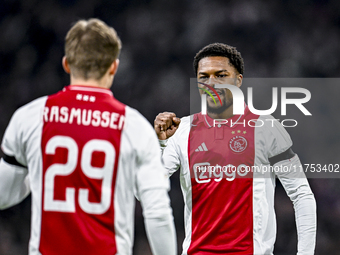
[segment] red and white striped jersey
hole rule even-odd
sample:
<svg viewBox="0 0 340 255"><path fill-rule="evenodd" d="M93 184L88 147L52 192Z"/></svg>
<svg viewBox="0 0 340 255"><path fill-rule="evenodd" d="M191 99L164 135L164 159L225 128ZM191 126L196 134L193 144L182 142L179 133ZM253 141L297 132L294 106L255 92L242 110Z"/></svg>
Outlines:
<svg viewBox="0 0 340 255"><path fill-rule="evenodd" d="M102 254L132 254L135 196L141 198L144 192L151 190L164 190L165 211L172 221L171 210L166 202L169 182L162 164L156 136L151 126L144 117L135 110L121 103L114 98L110 90L93 87L72 85L53 95L40 98L22 107L14 114L3 139L2 148L5 154L16 159L22 166L27 167L32 197L32 212L31 237L29 247L30 254L64 254L80 254L85 255ZM25 197L18 195L20 201ZM20 192L7 190L7 192ZM170 252L165 254L175 254Z"/></svg>
<svg viewBox="0 0 340 255"><path fill-rule="evenodd" d="M313 195L305 178L292 178L271 172L264 173L263 169L269 168L270 164L269 159L286 151L292 146L292 141L282 125L271 116L260 116L252 114L246 106L245 115L237 115L230 119L222 121L217 121L201 113L182 118L179 128L174 135L165 141L160 141L163 151L163 160L169 175L180 169L180 181L185 204L184 214L186 235L183 245L183 254L193 255L232 254L248 255L255 254L272 254L276 235L276 224L274 208L274 198L275 178L277 174L286 190L294 202L307 204L308 217L301 220L309 227L308 231L299 229L299 254L313 254L315 243L315 203ZM300 164L296 154L293 159L285 160L285 163ZM295 197L296 193L304 196L306 200L302 201ZM307 238L301 238L301 230Z"/></svg>

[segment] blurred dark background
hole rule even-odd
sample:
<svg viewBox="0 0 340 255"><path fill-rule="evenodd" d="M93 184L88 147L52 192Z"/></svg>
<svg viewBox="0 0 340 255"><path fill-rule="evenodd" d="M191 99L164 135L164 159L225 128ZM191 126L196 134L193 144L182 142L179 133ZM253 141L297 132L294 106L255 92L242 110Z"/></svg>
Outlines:
<svg viewBox="0 0 340 255"><path fill-rule="evenodd" d="M275 1L253 0L221 1L209 0L157 0L138 1L134 0L0 0L0 139L13 113L20 106L40 96L57 92L69 83L69 79L61 67L64 38L72 23L82 18L98 17L115 28L123 43L119 70L112 89L116 98L140 111L151 123L159 112L172 111L181 117L189 114L189 79L194 76L192 63L195 53L205 45L214 42L223 42L237 47L245 61L245 77L278 78L287 77L338 78L340 71L340 0L285 0ZM312 96L311 109L323 117L322 122L308 118L309 128L296 128L288 130L294 142L294 148L304 163L320 163L313 159L323 159L325 163L340 163L339 109L340 86L331 86L319 87ZM340 179L320 178L309 180L318 203L318 229L316 254L340 255ZM0 212L0 255L27 254L30 224L30 197L24 203ZM276 193L276 206L278 231L275 251L276 255L295 255L297 240L293 207L279 182ZM184 237L183 220L183 201L177 173L171 179L172 184L171 197L178 237L179 251ZM140 206L137 202L134 255L151 255L145 234Z"/></svg>

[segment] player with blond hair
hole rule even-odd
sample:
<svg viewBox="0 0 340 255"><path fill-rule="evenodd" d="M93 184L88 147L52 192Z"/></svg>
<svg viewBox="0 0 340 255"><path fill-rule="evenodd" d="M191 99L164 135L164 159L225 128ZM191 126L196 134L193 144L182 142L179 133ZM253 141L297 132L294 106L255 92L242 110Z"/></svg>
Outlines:
<svg viewBox="0 0 340 255"><path fill-rule="evenodd" d="M41 97L18 109L14 114L6 130L2 143L2 149L5 155L0 161L0 208L4 209L19 203L30 193L32 194L32 213L29 255L51 255L55 254L72 255L114 254L125 255L132 254L134 230L134 218L135 196L141 201L147 233L153 254L160 255L175 255L177 250L174 223L168 195L169 183L162 165L156 136L151 126L140 113L115 99L110 89L119 64L118 58L121 48L121 42L115 30L96 18L76 22L65 37L65 56L61 62L65 71L70 74L70 85L53 95Z"/></svg>

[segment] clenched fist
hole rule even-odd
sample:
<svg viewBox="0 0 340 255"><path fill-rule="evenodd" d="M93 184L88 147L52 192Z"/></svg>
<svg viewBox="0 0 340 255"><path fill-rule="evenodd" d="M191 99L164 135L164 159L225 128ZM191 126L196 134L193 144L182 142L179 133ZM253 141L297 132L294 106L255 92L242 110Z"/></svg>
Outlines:
<svg viewBox="0 0 340 255"><path fill-rule="evenodd" d="M158 137L159 140L165 140L172 136L176 131L178 128L181 121L179 118L177 118L175 113L169 112L162 112L164 113L159 113L156 117L154 121L154 128Z"/></svg>

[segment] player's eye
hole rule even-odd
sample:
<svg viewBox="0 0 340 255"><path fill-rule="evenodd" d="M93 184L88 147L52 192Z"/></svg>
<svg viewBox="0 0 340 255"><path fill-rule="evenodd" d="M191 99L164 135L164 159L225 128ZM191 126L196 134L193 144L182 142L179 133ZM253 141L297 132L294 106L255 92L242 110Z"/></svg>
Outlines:
<svg viewBox="0 0 340 255"><path fill-rule="evenodd" d="M216 76L219 78L223 78L228 76L225 74L220 74Z"/></svg>
<svg viewBox="0 0 340 255"><path fill-rule="evenodd" d="M202 76L198 78L200 79L198 80L205 80L209 78L206 76Z"/></svg>

